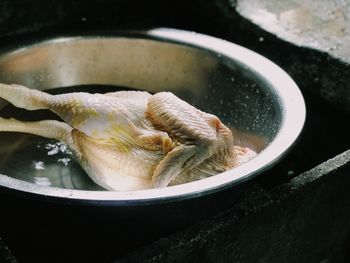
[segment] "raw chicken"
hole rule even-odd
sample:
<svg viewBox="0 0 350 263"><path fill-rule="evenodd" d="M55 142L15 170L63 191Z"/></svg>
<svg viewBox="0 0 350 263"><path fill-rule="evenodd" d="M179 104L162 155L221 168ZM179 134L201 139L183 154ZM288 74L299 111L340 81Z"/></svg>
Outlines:
<svg viewBox="0 0 350 263"><path fill-rule="evenodd" d="M153 95L143 91L124 91L102 94L74 93L55 95L17 85L10 85L0 84L0 97L8 101L17 107L29 110L48 109L59 115L65 122L47 120L36 122L25 122L12 119L0 118L0 131L12 131L30 133L63 141L70 147L81 166L96 183L109 190L124 191L163 187L192 181L214 175L232 168L240 163L255 156L255 152L247 148L235 146L232 133L217 117L199 110L169 92L161 92Z"/></svg>

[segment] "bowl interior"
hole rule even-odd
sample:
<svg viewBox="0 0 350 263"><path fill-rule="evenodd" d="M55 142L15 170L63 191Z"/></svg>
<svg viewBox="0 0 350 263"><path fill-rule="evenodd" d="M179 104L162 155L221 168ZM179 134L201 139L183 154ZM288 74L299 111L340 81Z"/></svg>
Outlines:
<svg viewBox="0 0 350 263"><path fill-rule="evenodd" d="M8 49L0 54L0 82L21 84L32 88L51 91L57 93L75 90L94 92L104 92L112 90L131 89L145 90L154 93L161 91L170 91L200 109L216 115L233 130L237 144L247 145L259 152L263 152L271 146L288 120L289 114L300 121L297 127L284 145L276 146L275 153L240 172L240 175L230 176L216 186L237 180L263 170L281 155L293 142L299 133L303 123L303 108L302 98L292 80L281 70L271 62L250 51L227 42L202 35L180 31L156 30L137 34L124 33L113 36L93 36L58 38L29 44L25 43L16 48ZM70 162L70 154L56 142L22 134L2 134L0 141L1 146L0 157L0 173L20 179L16 184L21 184L24 180L41 186L40 191L49 185L65 188L88 190L101 190L93 184L74 162ZM47 112L38 113L18 112L4 101L0 101L0 116L15 117L27 119L46 118L55 118ZM297 118L290 112L287 96L291 96L292 101L297 101L299 109ZM203 185L196 190L200 191L207 188ZM268 65L271 70L264 73ZM181 193L181 188L177 188L177 192ZM285 83L277 87L277 83Z"/></svg>

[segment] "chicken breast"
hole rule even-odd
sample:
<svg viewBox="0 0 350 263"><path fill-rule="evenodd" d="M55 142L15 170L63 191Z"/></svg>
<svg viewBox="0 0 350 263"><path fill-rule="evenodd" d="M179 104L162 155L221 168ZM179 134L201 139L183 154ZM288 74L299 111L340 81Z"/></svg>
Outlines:
<svg viewBox="0 0 350 263"><path fill-rule="evenodd" d="M188 182L214 175L232 168L240 163L240 160L248 159L256 155L252 151L235 146L232 133L216 116L201 111L169 92L161 92L153 95L143 91L122 91L104 94L74 93L54 95L17 85L10 85L0 84L0 97L8 101L17 107L29 110L48 109L60 116L64 122L49 120L37 122L24 122L12 119L6 119L0 118L0 131L13 131L30 133L63 141L67 144L74 154L76 159L89 176L99 185L109 190L124 191L163 187L176 184Z"/></svg>

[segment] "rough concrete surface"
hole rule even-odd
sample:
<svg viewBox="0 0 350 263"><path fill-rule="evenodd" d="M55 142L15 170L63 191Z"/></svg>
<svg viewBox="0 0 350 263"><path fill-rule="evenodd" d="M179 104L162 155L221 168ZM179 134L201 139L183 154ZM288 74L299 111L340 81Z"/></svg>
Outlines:
<svg viewBox="0 0 350 263"><path fill-rule="evenodd" d="M248 18L253 22L268 31L275 34L279 37L300 46L310 47L330 54L335 57L350 64L350 51L349 47L350 41L350 2L345 0L335 1L323 0L319 1L309 0L291 0L287 1L269 0L237 0L237 11L243 16Z"/></svg>
<svg viewBox="0 0 350 263"><path fill-rule="evenodd" d="M289 183L267 191L256 185L249 190L238 204L214 218L196 225L184 231L162 239L140 250L133 252L117 262L309 262L345 262L350 259L349 251L350 247L350 221L349 217L350 205L350 151L347 151L295 178Z"/></svg>

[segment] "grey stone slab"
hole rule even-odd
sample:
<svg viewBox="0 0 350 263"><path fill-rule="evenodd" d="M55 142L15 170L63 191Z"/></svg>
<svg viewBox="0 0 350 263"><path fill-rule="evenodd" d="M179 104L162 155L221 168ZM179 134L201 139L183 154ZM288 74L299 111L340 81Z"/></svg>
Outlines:
<svg viewBox="0 0 350 263"><path fill-rule="evenodd" d="M272 33L283 39L291 42L299 46L309 47L315 49L328 53L334 57L345 62L350 63L350 25L349 21L350 17L350 2L345 0L334 1L326 0L317 1L311 0L285 0L281 1L277 0L237 0L237 10L242 16L247 18L267 31Z"/></svg>
<svg viewBox="0 0 350 263"><path fill-rule="evenodd" d="M257 186L251 188L245 195L241 201L232 208L213 218L193 226L183 231L161 239L154 243L130 254L115 262L347 262L350 258L350 190L350 150L349 150L293 179L288 183L277 187L269 191Z"/></svg>

